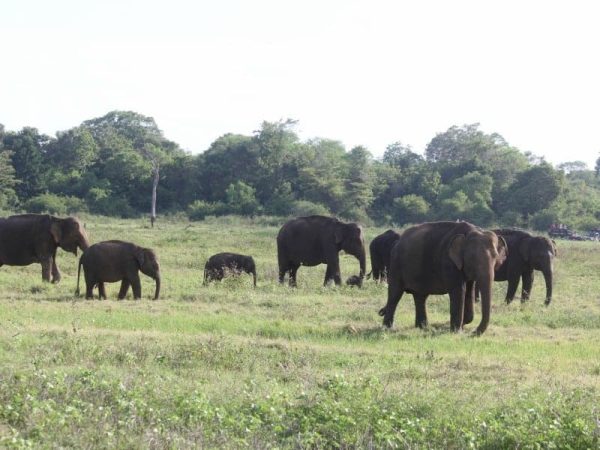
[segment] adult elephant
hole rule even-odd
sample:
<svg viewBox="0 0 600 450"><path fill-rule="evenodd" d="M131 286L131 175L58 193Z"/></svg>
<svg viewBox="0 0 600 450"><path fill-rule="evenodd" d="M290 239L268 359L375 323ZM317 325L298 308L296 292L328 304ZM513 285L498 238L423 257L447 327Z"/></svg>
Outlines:
<svg viewBox="0 0 600 450"><path fill-rule="evenodd" d="M296 274L300 265L313 266L323 263L327 264L324 286L332 279L336 285L341 285L339 262L339 251L343 250L358 259L360 267L358 286L362 285L365 273L366 258L362 228L357 223L345 223L333 218L316 215L291 219L281 227L277 237L278 262L279 266L279 282L283 284L285 275L289 272L289 286L296 286Z"/></svg>
<svg viewBox="0 0 600 450"><path fill-rule="evenodd" d="M427 327L426 299L430 295L450 294L451 329L457 331L473 320L474 282L478 284L482 294L482 318L477 330L477 334L483 334L489 323L494 272L506 259L507 245L503 238L490 231L486 231L467 222L432 222L418 225L405 230L393 248L391 254L390 270L388 276L388 296L386 306L379 311L385 326L392 327L396 306L405 291L413 295L415 306L415 327Z"/></svg>
<svg viewBox="0 0 600 450"><path fill-rule="evenodd" d="M400 238L400 234L390 229L374 238L371 242L369 247L372 271L371 272L372 276L375 281L386 281L390 265L390 256L391 250L395 243Z"/></svg>
<svg viewBox="0 0 600 450"><path fill-rule="evenodd" d="M60 281L61 275L56 263L56 252L58 247L77 256L77 247L84 251L89 247L88 238L84 228L77 219L72 217L60 218L49 215L29 214L23 214L0 219L0 265L23 266L35 263L40 263L42 267L42 280L56 283Z"/></svg>
<svg viewBox="0 0 600 450"><path fill-rule="evenodd" d="M546 295L545 304L549 305L552 299L553 283L553 262L557 252L555 243L548 238L540 236L534 236L525 231L508 229L496 229L495 233L504 238L508 246L508 256L506 260L495 272L495 281L508 281L508 287L505 299L507 303L511 303L516 293L520 279L522 279L522 289L521 302L528 301L531 291L534 277L533 270L541 271L544 277L546 288Z"/></svg>

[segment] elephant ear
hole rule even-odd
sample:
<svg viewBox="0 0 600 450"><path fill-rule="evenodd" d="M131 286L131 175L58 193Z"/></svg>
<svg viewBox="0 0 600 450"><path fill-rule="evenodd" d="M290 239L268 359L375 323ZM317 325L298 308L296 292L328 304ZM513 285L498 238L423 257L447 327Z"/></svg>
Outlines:
<svg viewBox="0 0 600 450"><path fill-rule="evenodd" d="M523 238L519 244L519 252L524 261L528 261L529 259L529 255L531 247L532 238Z"/></svg>
<svg viewBox="0 0 600 450"><path fill-rule="evenodd" d="M143 265L145 260L145 253L143 248L138 248L140 247L136 248L134 252L134 256L138 263L140 268L144 266Z"/></svg>
<svg viewBox="0 0 600 450"><path fill-rule="evenodd" d="M463 264L463 248L466 237L464 234L456 234L452 239L450 243L449 250L449 257L459 270L462 270Z"/></svg>
<svg viewBox="0 0 600 450"><path fill-rule="evenodd" d="M50 226L50 233L52 236L54 240L57 245L61 242L63 236L61 223L54 221L53 220Z"/></svg>

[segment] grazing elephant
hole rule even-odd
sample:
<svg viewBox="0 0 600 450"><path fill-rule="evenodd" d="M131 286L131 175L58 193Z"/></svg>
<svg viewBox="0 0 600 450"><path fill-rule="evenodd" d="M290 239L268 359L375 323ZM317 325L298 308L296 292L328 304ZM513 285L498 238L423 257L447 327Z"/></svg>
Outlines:
<svg viewBox="0 0 600 450"><path fill-rule="evenodd" d="M495 281L508 281L508 287L506 295L506 302L510 303L514 298L519 282L522 277L522 291L521 302L527 301L531 293L533 281L533 271L538 270L542 272L545 280L546 290L545 305L549 305L552 299L553 281L553 261L557 253L555 242L548 238L539 236L533 236L528 232L517 230L499 229L493 231L504 238L508 246L508 256L505 262L495 272Z"/></svg>
<svg viewBox="0 0 600 450"><path fill-rule="evenodd" d="M77 247L84 251L89 247L88 238L83 226L77 219L72 217L60 218L48 215L29 214L11 216L7 218L0 218L0 265L23 266L35 263L40 263L42 267L42 280L57 283L61 280L61 275L56 263L56 252L58 247L77 256Z"/></svg>
<svg viewBox="0 0 600 450"><path fill-rule="evenodd" d="M448 293L450 297L451 329L457 331L473 320L474 282L478 284L482 293L482 318L476 332L481 335L486 329L489 322L494 271L503 263L507 255L507 245L503 238L490 231L483 230L467 222L432 222L411 227L404 231L392 249L390 270L388 276L388 297L386 306L378 312L384 319L384 326L392 327L396 307L403 293L407 292L413 295L415 306L415 327L425 327L428 323L426 309L426 300L429 295L439 295Z"/></svg>
<svg viewBox="0 0 600 450"><path fill-rule="evenodd" d="M256 288L256 268L254 260L251 256L242 255L233 253L218 253L209 258L205 265L204 272L204 285L206 285L213 280L221 280L228 275L240 275L242 272L253 275L253 284Z"/></svg>
<svg viewBox="0 0 600 450"><path fill-rule="evenodd" d="M86 285L86 299L93 299L93 287L98 286L100 298L106 299L104 282L115 282L121 280L121 286L118 296L119 301L125 297L130 286L132 287L134 299L141 299L141 285L138 270L154 279L156 284L154 300L159 298L161 280L159 263L155 252L151 249L140 247L132 243L116 240L100 242L91 246L82 254L79 263L76 295L79 295L79 280L81 267L83 266Z"/></svg>
<svg viewBox="0 0 600 450"><path fill-rule="evenodd" d="M365 254L363 234L360 226L355 223L345 223L333 218L322 216L314 215L290 220L282 226L277 237L278 262L279 266L279 282L283 284L285 275L289 272L289 286L296 286L296 274L300 265L313 266L323 263L327 264L324 285L333 279L336 285L341 285L339 262L339 251L343 250L347 253L354 256L359 260L360 268L359 278L361 287L365 272Z"/></svg>
<svg viewBox="0 0 600 450"><path fill-rule="evenodd" d="M386 281L389 270L391 249L400 237L400 234L390 229L374 238L371 242L369 246L372 270L371 273L375 281Z"/></svg>

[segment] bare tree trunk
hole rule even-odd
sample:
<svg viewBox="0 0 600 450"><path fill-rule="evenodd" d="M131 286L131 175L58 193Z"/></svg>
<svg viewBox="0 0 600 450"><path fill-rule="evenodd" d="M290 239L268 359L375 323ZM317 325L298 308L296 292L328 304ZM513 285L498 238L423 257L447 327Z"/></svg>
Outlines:
<svg viewBox="0 0 600 450"><path fill-rule="evenodd" d="M157 188L159 180L159 171L160 167L158 162L154 160L153 165L153 176L154 174L153 181L152 190L151 213L151 218L150 216L151 223L151 227L153 227L156 220L156 210Z"/></svg>

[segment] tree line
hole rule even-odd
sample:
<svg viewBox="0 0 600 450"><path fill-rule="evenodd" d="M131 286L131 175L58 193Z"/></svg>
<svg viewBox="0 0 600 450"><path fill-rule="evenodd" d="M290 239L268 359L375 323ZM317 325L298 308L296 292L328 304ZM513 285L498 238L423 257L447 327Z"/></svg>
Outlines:
<svg viewBox="0 0 600 450"><path fill-rule="evenodd" d="M432 138L422 155L400 142L390 143L381 158L374 158L367 148L359 146L347 150L338 140L319 138L302 141L295 132L296 121L265 122L251 135L229 133L217 138L204 153L192 154L164 136L153 118L129 111L112 111L104 116L85 121L77 127L48 136L31 127L9 132L0 124L0 209L61 214L83 212L113 216L132 217L150 213L153 185L156 191L156 207L161 214L185 212L193 221L212 215L288 215L332 214L347 219L383 225L400 225L431 220L466 220L484 226L495 225L527 227L543 230L553 223L563 223L579 230L600 227L600 156L593 171L580 161L567 162L554 167L543 159L510 145L501 135L484 133L477 124L454 126Z"/></svg>

